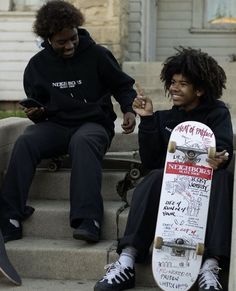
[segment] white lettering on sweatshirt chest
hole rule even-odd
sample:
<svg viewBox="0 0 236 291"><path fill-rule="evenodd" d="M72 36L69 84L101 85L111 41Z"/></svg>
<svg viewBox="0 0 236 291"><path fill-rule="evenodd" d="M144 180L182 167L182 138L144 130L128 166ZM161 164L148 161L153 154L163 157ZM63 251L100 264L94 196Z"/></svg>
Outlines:
<svg viewBox="0 0 236 291"><path fill-rule="evenodd" d="M56 87L62 89L73 88L82 84L82 80L74 80L70 81L64 81L56 82L52 82L52 87Z"/></svg>

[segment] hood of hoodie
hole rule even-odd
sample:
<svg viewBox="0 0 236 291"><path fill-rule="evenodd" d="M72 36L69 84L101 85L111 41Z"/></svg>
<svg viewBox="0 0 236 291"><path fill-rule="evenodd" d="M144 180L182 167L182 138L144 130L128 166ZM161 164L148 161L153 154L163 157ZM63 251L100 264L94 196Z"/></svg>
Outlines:
<svg viewBox="0 0 236 291"><path fill-rule="evenodd" d="M182 122L191 120L194 121L205 122L207 125L207 120L211 114L211 112L215 113L215 109L221 110L223 109L228 110L227 105L226 107L225 103L220 100L216 100L213 102L201 102L198 106L193 109L189 111L186 111L177 106L173 106L172 109L165 112L165 116L166 114L172 117L166 120L167 123L172 130L177 124L178 124Z"/></svg>
<svg viewBox="0 0 236 291"><path fill-rule="evenodd" d="M77 28L78 32L79 41L78 46L73 57L69 58L72 59L77 56L76 55L81 53L85 50L92 45L96 44L94 40L92 38L87 30L81 28ZM57 54L53 49L48 40L45 40L42 44L41 46L46 49L49 53L51 55L57 58L62 58L62 57L57 55Z"/></svg>

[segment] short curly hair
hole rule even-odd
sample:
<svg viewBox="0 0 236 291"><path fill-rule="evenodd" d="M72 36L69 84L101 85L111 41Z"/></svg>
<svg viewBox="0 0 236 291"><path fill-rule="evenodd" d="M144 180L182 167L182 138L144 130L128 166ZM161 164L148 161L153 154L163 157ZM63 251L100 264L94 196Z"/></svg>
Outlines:
<svg viewBox="0 0 236 291"><path fill-rule="evenodd" d="M59 0L54 0L48 2L41 7L37 12L35 21L33 25L33 32L37 35L44 39L50 38L53 34L60 32L64 28L74 28L83 25L85 20L84 16L81 11L71 4L65 1Z"/></svg>
<svg viewBox="0 0 236 291"><path fill-rule="evenodd" d="M226 75L222 67L218 65L217 61L206 53L201 51L200 49L195 49L189 48L179 47L174 49L178 51L176 54L166 59L166 61L164 62L160 77L161 81L165 83L164 84L165 92L168 92L171 84L172 78L174 74L181 74L189 80L193 84L194 88L200 88L204 90L203 98L209 101L213 101L216 99L220 99L222 95L222 91L226 88Z"/></svg>

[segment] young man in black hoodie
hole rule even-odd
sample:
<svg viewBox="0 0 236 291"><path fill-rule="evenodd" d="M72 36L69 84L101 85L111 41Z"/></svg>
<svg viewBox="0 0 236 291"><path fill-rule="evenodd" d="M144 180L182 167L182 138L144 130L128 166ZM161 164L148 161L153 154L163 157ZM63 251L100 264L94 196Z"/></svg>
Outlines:
<svg viewBox="0 0 236 291"><path fill-rule="evenodd" d="M215 134L217 151L214 159L207 159L214 170L205 244L206 250L202 267L199 274L199 290L219 290L221 286L218 279L219 266L230 254L231 230L232 185L233 181L232 177L226 169L233 155L233 136L231 120L229 111L223 102L218 100L222 95L222 91L225 87L226 79L225 73L213 58L199 50L180 48L177 54L167 59L161 72L161 79L164 84L165 90L170 96L174 106L169 110L153 112L153 106L151 101L148 97L138 96L133 103L133 109L140 115L141 121L139 127L139 143L141 159L145 167L151 171L135 189L124 236L120 239L117 251L120 255L118 260L109 266L105 275L95 286L95 291L123 290L135 287L135 262L143 262L149 253L149 249L154 237L162 182L163 171L167 147L171 132L175 126L182 122L191 120L204 123L210 127Z"/></svg>
<svg viewBox="0 0 236 291"><path fill-rule="evenodd" d="M135 127L135 114L132 108L133 101L137 94L133 88L134 80L123 72L121 70L116 60L110 51L94 42L86 30L79 28L84 23L84 18L81 12L71 4L60 1L49 1L38 10L34 26L34 32L43 39L43 49L30 59L24 73L24 87L27 97L37 100L42 106L24 109L27 115L35 124L28 126L24 132L17 140L14 147L1 193L1 226L5 242L11 240L22 238L22 228L21 221L33 213L33 209L26 205L29 189L35 172L35 168L42 159L69 153L72 163L70 190L70 201L71 205L70 218L70 223L74 230L73 237L91 242L98 242L103 215L103 203L101 193L102 160L110 144L114 134L114 122L116 118L111 99L112 95L119 103L124 116L122 127L125 133L131 133Z"/></svg>

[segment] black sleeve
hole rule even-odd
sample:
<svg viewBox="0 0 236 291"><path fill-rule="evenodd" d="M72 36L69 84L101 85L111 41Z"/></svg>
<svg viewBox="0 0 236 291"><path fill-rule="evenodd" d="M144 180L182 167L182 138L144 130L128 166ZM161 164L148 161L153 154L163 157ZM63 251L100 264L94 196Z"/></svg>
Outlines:
<svg viewBox="0 0 236 291"><path fill-rule="evenodd" d="M100 55L99 64L99 69L100 75L105 86L110 89L110 91L118 103L120 104L121 110L124 113L129 112L133 112L132 105L133 101L137 94L133 87L135 82L133 78L132 78L122 71L117 61L111 52L107 49L103 48Z"/></svg>
<svg viewBox="0 0 236 291"><path fill-rule="evenodd" d="M226 168L230 162L232 158L233 154L233 132L231 118L229 110L225 107L226 108L219 108L213 111L209 115L209 122L208 126L211 128L215 135L216 141L216 150L219 151L227 150L229 154L229 158L226 164L223 165L224 168Z"/></svg>
<svg viewBox="0 0 236 291"><path fill-rule="evenodd" d="M166 153L166 146L161 136L159 120L158 115L158 111L151 116L141 117L141 121L139 127L138 140L139 138L139 147L140 157L143 164L145 168L151 170L151 169L164 168L165 157Z"/></svg>
<svg viewBox="0 0 236 291"><path fill-rule="evenodd" d="M37 90L37 85L35 84L34 77L35 73L33 69L32 68L31 62L29 62L29 63L25 69L23 77L23 84L25 93L27 97L28 98L32 98L38 101L43 104L45 103L45 101L41 96L45 95L45 94L40 92L40 90ZM35 123L37 123L46 119L47 117L47 113L45 110L45 113L41 116L37 118L31 118L31 120Z"/></svg>

